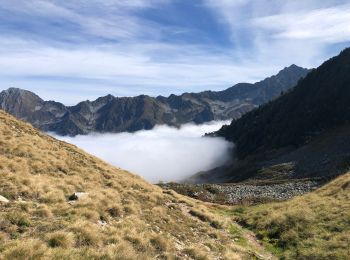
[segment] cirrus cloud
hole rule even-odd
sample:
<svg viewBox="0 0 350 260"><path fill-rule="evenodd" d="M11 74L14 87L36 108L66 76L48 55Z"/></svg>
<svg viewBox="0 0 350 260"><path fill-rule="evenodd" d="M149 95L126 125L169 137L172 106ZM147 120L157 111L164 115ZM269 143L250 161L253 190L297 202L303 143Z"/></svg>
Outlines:
<svg viewBox="0 0 350 260"><path fill-rule="evenodd" d="M156 96L208 90L221 90L239 82L254 82L262 79L293 63L308 68L318 66L321 62L337 53L349 43L349 4L344 0L307 1L249 0L211 0L189 1L161 0L94 0L90 1L26 0L15 0L16 4L9 0L0 0L0 90L10 87L19 87L34 91L46 99L53 99L69 105L74 104L84 99L94 99L101 95L112 94L118 96L145 94Z"/></svg>

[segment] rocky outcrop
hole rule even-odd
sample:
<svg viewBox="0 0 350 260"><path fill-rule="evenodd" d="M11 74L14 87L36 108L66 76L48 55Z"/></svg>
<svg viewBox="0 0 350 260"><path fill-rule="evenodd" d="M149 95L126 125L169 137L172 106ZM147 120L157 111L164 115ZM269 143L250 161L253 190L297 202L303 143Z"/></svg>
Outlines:
<svg viewBox="0 0 350 260"><path fill-rule="evenodd" d="M44 131L50 131L62 135L72 135L87 134L91 132L132 132L143 129L150 129L159 124L166 124L172 126L179 126L184 123L193 122L198 124L214 120L224 120L238 118L252 109L277 97L283 92L295 86L299 79L305 76L309 70L293 65L282 70L276 75L254 84L240 83L222 91L206 91L198 93L185 93L179 96L175 95L153 97L142 95L135 97L115 97L111 95L101 97L94 101L84 101L74 106L68 107L53 101L45 101L33 93L25 90L13 88L0 92L0 108L22 120L26 121Z"/></svg>

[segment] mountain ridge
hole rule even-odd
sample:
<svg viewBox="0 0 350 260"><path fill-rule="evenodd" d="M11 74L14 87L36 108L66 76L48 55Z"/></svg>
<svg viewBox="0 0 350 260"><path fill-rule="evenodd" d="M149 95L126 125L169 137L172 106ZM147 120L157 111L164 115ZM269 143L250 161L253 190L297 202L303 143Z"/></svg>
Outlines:
<svg viewBox="0 0 350 260"><path fill-rule="evenodd" d="M275 75L253 84L247 83L239 83L223 91L205 91L197 93L184 93L178 96L173 94L166 97L161 96L153 97L142 95L134 97L115 97L111 95L100 97L93 101L83 101L73 106L66 106L54 101L45 101L35 94L29 91L13 88L0 92L0 108L22 120L27 121L43 131L55 132L61 135L70 135L87 134L91 132L132 132L143 129L151 129L157 124L165 124L176 127L182 124L192 122L198 124L214 120L223 120L238 118L247 112L275 98L295 85L299 79L305 76L310 70L294 65L285 68Z"/></svg>
<svg viewBox="0 0 350 260"><path fill-rule="evenodd" d="M296 146L305 144L308 140L322 132L337 126L350 123L349 108L346 100L350 95L349 87L350 83L350 67L348 63L350 60L350 48L344 50L337 56L330 59L311 72L303 79L298 84L293 90L270 103L263 106L248 113L239 120L233 120L230 126L224 127L216 133L221 136L236 143L238 157L243 158L249 154L253 154L260 149L275 149L290 145ZM264 138L260 138L258 132L263 133ZM241 131L245 131L249 128L251 129L243 135ZM253 139L252 144L247 142Z"/></svg>
<svg viewBox="0 0 350 260"><path fill-rule="evenodd" d="M350 152L350 141L348 134L350 127L350 109L347 101L350 96L350 68L349 64L350 58L350 48L346 48L338 55L326 61L320 66L312 71L295 86L292 90L276 99L251 111L240 118L223 127L213 135L223 137L228 140L235 143L234 163L210 171L197 174L189 182L215 182L219 180L226 182L239 182L249 179L274 178L271 173L279 175L284 179L307 178L334 178L346 170L349 164ZM280 168L279 173L274 170Z"/></svg>

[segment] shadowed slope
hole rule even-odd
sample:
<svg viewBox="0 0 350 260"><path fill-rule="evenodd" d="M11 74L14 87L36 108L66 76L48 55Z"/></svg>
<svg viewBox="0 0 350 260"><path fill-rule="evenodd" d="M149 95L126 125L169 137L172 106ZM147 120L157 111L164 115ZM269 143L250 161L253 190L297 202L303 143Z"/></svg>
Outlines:
<svg viewBox="0 0 350 260"><path fill-rule="evenodd" d="M308 73L306 77L300 80L294 88L278 98L247 113L240 118L223 127L212 135L221 136L235 144L235 153L231 156L237 160L229 165L198 174L191 179L202 182L214 182L218 181L235 182L250 179L274 179L277 175L284 179L317 178L334 178L348 169L350 152L350 140L349 136L350 122L350 108L349 104L350 92L350 48L346 48L339 55L330 59L317 68ZM279 167L281 171L274 171ZM287 168L283 165L291 165Z"/></svg>
<svg viewBox="0 0 350 260"><path fill-rule="evenodd" d="M262 153L275 149L291 146L297 147L306 144L313 138L321 133L339 126L349 125L350 119L349 107L350 87L350 48L344 50L337 56L332 58L325 62L319 67L311 72L296 85L290 92L267 104L246 114L241 118L237 120L233 120L231 124L222 128L216 133L235 143L237 156L242 159L253 154Z"/></svg>

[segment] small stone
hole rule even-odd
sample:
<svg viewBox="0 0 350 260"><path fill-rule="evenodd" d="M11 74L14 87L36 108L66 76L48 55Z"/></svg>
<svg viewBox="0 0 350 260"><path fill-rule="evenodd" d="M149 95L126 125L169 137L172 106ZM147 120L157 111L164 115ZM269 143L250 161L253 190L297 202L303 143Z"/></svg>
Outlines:
<svg viewBox="0 0 350 260"><path fill-rule="evenodd" d="M98 220L98 225L103 228L107 226L107 222L106 221Z"/></svg>
<svg viewBox="0 0 350 260"><path fill-rule="evenodd" d="M207 246L204 246L204 249L209 252L212 250Z"/></svg>
<svg viewBox="0 0 350 260"><path fill-rule="evenodd" d="M0 203L7 203L10 201L8 199L0 195Z"/></svg>
<svg viewBox="0 0 350 260"><path fill-rule="evenodd" d="M158 226L154 226L154 230L157 232L160 232L160 228Z"/></svg>

